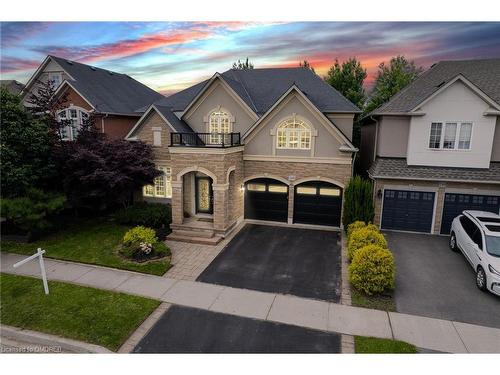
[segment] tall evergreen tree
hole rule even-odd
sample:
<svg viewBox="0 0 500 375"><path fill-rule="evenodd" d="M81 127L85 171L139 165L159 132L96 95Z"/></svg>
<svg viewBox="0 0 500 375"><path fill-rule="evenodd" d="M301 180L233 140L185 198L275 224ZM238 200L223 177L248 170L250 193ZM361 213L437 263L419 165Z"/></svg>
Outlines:
<svg viewBox="0 0 500 375"><path fill-rule="evenodd" d="M238 61L233 63L232 68L232 69L241 70L247 70L254 69L254 66L252 62L250 62L248 56L245 61L241 61L239 58Z"/></svg>
<svg viewBox="0 0 500 375"><path fill-rule="evenodd" d="M309 69L314 73L316 73L314 67L311 66L308 60L304 60L300 62L299 63L299 67L303 67L304 68Z"/></svg>

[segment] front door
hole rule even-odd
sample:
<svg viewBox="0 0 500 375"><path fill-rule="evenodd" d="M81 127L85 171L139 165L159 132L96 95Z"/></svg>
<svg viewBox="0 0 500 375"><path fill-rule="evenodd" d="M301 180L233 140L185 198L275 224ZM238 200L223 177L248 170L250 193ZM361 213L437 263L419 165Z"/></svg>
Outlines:
<svg viewBox="0 0 500 375"><path fill-rule="evenodd" d="M197 213L213 214L213 198L212 181L210 177L206 177L196 176L195 187L196 214Z"/></svg>

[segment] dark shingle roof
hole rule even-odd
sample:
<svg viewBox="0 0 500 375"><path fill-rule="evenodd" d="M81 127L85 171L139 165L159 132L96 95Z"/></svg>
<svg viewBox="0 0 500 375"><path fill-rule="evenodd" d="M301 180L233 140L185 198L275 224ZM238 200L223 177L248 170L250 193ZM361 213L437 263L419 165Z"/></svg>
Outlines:
<svg viewBox="0 0 500 375"><path fill-rule="evenodd" d="M394 178L432 180L448 180L473 181L500 182L500 162L492 162L488 169L445 167L417 166L408 166L406 158L377 158L368 172L371 177L376 178Z"/></svg>
<svg viewBox="0 0 500 375"><path fill-rule="evenodd" d="M141 107L148 105L157 100L163 98L162 95L153 90L125 74L118 73L53 56L49 56L54 60L74 79L69 81L96 109L97 111L105 113L141 115L135 111Z"/></svg>
<svg viewBox="0 0 500 375"><path fill-rule="evenodd" d="M18 94L23 90L24 86L23 84L15 80L0 80L0 86L4 87L10 92L17 95Z"/></svg>
<svg viewBox="0 0 500 375"><path fill-rule="evenodd" d="M188 133L193 132L193 131L188 124L178 118L172 111L169 107L159 105L155 105L155 107L168 121L174 128L176 132L183 133Z"/></svg>
<svg viewBox="0 0 500 375"><path fill-rule="evenodd" d="M321 112L343 112L354 113L361 112L358 108L315 74L308 69L302 68L269 68L271 69L229 70L221 74L223 78L248 106L260 116L266 112L294 83ZM203 81L189 88L158 101L158 104L171 107L175 111L182 111L202 89L208 81Z"/></svg>
<svg viewBox="0 0 500 375"><path fill-rule="evenodd" d="M459 75L461 75L471 82L497 103L500 104L500 58L495 59L448 61L439 62L422 74L412 83L395 95L386 103L377 109L373 111L373 114L381 114L393 112L406 112L410 111L420 103L435 92L441 87Z"/></svg>

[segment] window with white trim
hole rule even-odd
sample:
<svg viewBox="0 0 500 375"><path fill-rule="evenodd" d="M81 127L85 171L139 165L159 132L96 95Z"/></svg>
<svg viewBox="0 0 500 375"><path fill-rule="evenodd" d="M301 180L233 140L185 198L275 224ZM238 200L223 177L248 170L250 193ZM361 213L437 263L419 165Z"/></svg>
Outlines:
<svg viewBox="0 0 500 375"><path fill-rule="evenodd" d="M447 122L443 123L439 122L433 122L431 125L429 141L429 148L432 149L457 150L468 150L471 146L472 122Z"/></svg>
<svg viewBox="0 0 500 375"><path fill-rule="evenodd" d="M223 135L220 133L231 133L231 116L229 113L222 110L216 110L211 113L209 117L209 127L210 139L210 143L214 144L218 144L222 143L222 139Z"/></svg>
<svg viewBox="0 0 500 375"><path fill-rule="evenodd" d="M171 198L172 196L171 171L171 167L157 166L156 168L162 172L162 175L155 178L153 184L144 186L143 191L143 196L150 197L167 198Z"/></svg>
<svg viewBox="0 0 500 375"><path fill-rule="evenodd" d="M62 73L60 72L49 72L48 76L48 80L52 82L54 89L58 88L58 87L62 82Z"/></svg>
<svg viewBox="0 0 500 375"><path fill-rule="evenodd" d="M71 141L76 139L80 130L82 126L89 118L88 112L81 108L77 107L71 107L65 109L58 112L58 120L65 123L65 126L61 126L60 130L61 140Z"/></svg>
<svg viewBox="0 0 500 375"><path fill-rule="evenodd" d="M311 129L305 122L293 116L280 124L277 129L277 149L299 149L306 150L311 149Z"/></svg>

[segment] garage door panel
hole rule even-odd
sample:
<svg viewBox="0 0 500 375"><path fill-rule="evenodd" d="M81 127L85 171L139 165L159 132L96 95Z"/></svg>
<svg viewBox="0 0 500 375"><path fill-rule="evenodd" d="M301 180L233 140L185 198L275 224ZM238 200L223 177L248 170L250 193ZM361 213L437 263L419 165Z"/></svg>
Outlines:
<svg viewBox="0 0 500 375"><path fill-rule="evenodd" d="M278 181L271 179L255 179L247 182L245 192L245 207L244 216L248 219L286 222L288 214L288 186Z"/></svg>
<svg viewBox="0 0 500 375"><path fill-rule="evenodd" d="M454 218L459 215L465 210L475 210L492 212L498 214L500 211L500 196L492 195L464 194L456 193L445 193L441 227L441 234L450 234L451 224Z"/></svg>
<svg viewBox="0 0 500 375"><path fill-rule="evenodd" d="M435 193L431 192L409 191L387 189L384 193L384 198L381 227L384 229L389 229L410 231L423 232L430 232L431 230L434 207L434 203Z"/></svg>
<svg viewBox="0 0 500 375"><path fill-rule="evenodd" d="M294 201L294 222L297 223L311 224L315 225L340 226L340 220L342 204L341 189L333 184L317 181L297 185L295 188ZM309 194L303 194L307 192Z"/></svg>

